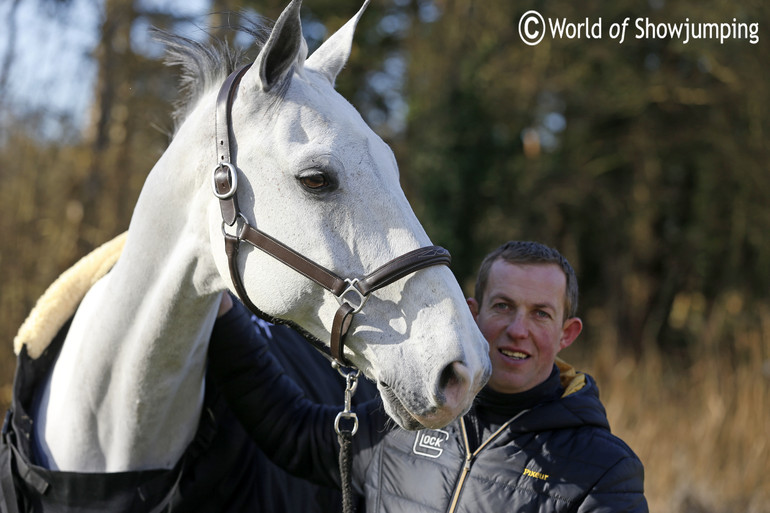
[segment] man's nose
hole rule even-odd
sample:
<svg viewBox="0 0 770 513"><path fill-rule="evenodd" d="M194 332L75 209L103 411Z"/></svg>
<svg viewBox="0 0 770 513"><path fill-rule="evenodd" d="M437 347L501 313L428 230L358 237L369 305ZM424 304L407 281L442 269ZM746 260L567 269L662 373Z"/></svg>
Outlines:
<svg viewBox="0 0 770 513"><path fill-rule="evenodd" d="M519 313L512 316L506 330L508 336L514 339L526 338L528 334L528 328L525 316Z"/></svg>

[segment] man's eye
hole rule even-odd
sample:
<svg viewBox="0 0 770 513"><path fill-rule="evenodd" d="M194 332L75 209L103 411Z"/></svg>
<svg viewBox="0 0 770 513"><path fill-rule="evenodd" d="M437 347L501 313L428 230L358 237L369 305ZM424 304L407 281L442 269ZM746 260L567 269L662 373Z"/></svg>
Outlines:
<svg viewBox="0 0 770 513"><path fill-rule="evenodd" d="M545 319L550 319L551 317L551 315L547 312L543 310L538 310L536 311L536 315L538 318Z"/></svg>
<svg viewBox="0 0 770 513"><path fill-rule="evenodd" d="M505 311L509 310L509 305L506 303L495 303L492 305L492 309L496 311Z"/></svg>

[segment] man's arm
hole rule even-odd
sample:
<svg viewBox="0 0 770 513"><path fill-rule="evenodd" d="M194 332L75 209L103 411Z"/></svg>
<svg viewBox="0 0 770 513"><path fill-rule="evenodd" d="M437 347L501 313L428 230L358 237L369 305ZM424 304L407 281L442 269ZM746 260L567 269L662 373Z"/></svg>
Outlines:
<svg viewBox="0 0 770 513"><path fill-rule="evenodd" d="M338 453L339 447L333 423L342 406L344 383L329 367L329 380L339 379L340 405L324 406L310 400L298 385L284 370L280 363L268 348L268 343L279 344L283 341L276 335L269 342L252 323L251 315L239 301L232 302L226 293L212 335L209 350L209 375L224 396L229 406L251 437L270 459L290 473L325 486L339 487ZM389 420L383 409L378 393L375 398L353 407L359 418L359 429L353 440L354 467L360 472L354 472L353 483L357 493L362 493L364 473L379 441L388 431Z"/></svg>
<svg viewBox="0 0 770 513"><path fill-rule="evenodd" d="M644 473L643 467L639 459L634 456L624 458L607 471L589 492L577 512L582 513L646 513L650 512L643 491Z"/></svg>
<svg viewBox="0 0 770 513"><path fill-rule="evenodd" d="M209 351L209 374L246 430L268 457L289 472L327 486L339 486L339 473L337 467L338 446L333 426L338 408L314 404L306 398L300 388L286 374L278 362L268 351L267 341L257 333L251 321L250 315L240 303L236 304L218 318L213 331Z"/></svg>

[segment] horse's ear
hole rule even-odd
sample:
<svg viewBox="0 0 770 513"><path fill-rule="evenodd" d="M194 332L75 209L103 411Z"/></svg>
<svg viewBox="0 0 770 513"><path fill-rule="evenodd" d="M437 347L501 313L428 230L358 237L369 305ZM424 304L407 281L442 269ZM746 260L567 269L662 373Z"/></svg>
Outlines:
<svg viewBox="0 0 770 513"><path fill-rule="evenodd" d="M279 17L275 24L267 41L255 61L254 67L259 73L258 79L262 90L267 91L282 83L293 70L294 65L303 66L305 57L307 53L307 47L302 32L300 14L301 0L292 0Z"/></svg>
<svg viewBox="0 0 770 513"><path fill-rule="evenodd" d="M353 38L358 21L369 4L369 0L366 0L356 15L345 24L319 47L307 60L306 67L322 73L333 86L337 76L346 63L350 55Z"/></svg>

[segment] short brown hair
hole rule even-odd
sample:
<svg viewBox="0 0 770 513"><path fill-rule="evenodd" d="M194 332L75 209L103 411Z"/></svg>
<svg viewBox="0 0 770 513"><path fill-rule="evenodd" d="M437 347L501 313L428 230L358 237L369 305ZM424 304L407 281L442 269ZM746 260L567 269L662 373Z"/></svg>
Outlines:
<svg viewBox="0 0 770 513"><path fill-rule="evenodd" d="M564 320L577 316L578 300L578 286L576 274L567 259L556 250L540 243L528 241L508 241L487 255L482 262L478 273L474 292L476 301L481 305L486 288L491 267L496 260L501 259L510 264L557 264L565 274L566 280Z"/></svg>

